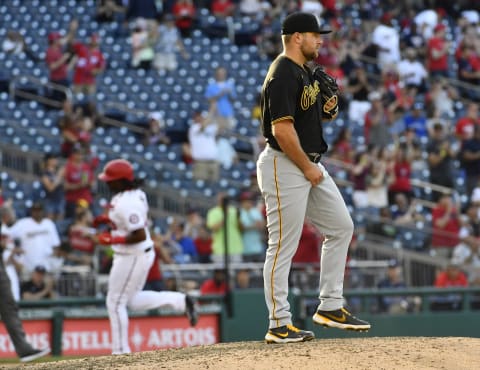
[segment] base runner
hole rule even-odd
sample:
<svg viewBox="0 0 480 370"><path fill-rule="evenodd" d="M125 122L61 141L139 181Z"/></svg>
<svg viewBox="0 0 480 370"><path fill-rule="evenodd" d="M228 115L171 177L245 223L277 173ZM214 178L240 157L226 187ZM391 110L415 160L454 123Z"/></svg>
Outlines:
<svg viewBox="0 0 480 370"><path fill-rule="evenodd" d="M109 276L107 297L106 302L111 328L112 340L112 354L125 354L131 352L128 341L128 328L129 322L127 307L132 310L146 310L169 306L181 312L185 312L192 326L197 323L198 317L195 305L191 297L180 292L164 291L160 292L143 290L149 270L155 257L152 240L148 228L148 205L146 194L137 187L139 183L134 177L134 171L131 163L122 159L116 159L107 163L98 178L106 183L113 194L109 207L108 214L98 216L93 223L96 228L101 224L107 224L111 227L111 231L98 233L98 242L103 245L111 245L114 252L113 262Z"/></svg>

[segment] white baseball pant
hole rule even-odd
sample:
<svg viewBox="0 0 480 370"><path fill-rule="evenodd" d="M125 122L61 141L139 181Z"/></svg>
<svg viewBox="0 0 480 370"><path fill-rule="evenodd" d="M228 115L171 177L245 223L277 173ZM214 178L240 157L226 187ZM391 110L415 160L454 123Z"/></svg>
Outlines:
<svg viewBox="0 0 480 370"><path fill-rule="evenodd" d="M260 188L266 204L267 218L267 226L269 234L268 246L264 268L264 292L269 315L269 329L292 323L289 303L287 299L288 293L288 279L292 259L297 249L305 217L309 218L325 237L322 249L319 288L320 310L335 310L343 307L343 284L347 253L353 232L354 225L343 198L337 186L322 165L318 163L324 174L324 179L314 188L301 171L284 153L267 146L260 155L257 164L257 176Z"/></svg>
<svg viewBox="0 0 480 370"><path fill-rule="evenodd" d="M110 321L112 340L112 354L121 354L130 353L128 330L129 322L127 307L132 310L146 310L153 309L165 306L171 306L172 308L181 312L185 312L186 307L185 300L185 294L178 292L164 291L160 292L152 291L143 291L142 289L145 284L149 270L155 258L155 254L152 247L148 252L140 252L136 254L124 254L114 253L113 262L109 277L106 303Z"/></svg>

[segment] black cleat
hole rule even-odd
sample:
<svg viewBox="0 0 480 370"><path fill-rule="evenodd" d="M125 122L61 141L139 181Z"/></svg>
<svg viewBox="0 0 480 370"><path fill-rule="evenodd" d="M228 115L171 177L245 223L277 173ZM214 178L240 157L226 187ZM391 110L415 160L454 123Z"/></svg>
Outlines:
<svg viewBox="0 0 480 370"><path fill-rule="evenodd" d="M185 296L186 310L186 316L188 317L190 324L192 327L196 325L198 321L198 314L195 302L191 296L187 295Z"/></svg>
<svg viewBox="0 0 480 370"><path fill-rule="evenodd" d="M265 337L266 343L286 343L303 342L313 340L315 336L313 332L301 330L292 325L285 325L277 328L269 329Z"/></svg>
<svg viewBox="0 0 480 370"><path fill-rule="evenodd" d="M46 349L39 350L37 349L35 350L31 353L21 356L20 359L21 362L29 362L45 356L51 352L50 348L46 348Z"/></svg>
<svg viewBox="0 0 480 370"><path fill-rule="evenodd" d="M348 330L361 331L368 331L371 327L370 323L359 319L352 315L349 311L343 308L337 310L331 311L326 311L318 310L313 316L313 320L315 324L336 328Z"/></svg>

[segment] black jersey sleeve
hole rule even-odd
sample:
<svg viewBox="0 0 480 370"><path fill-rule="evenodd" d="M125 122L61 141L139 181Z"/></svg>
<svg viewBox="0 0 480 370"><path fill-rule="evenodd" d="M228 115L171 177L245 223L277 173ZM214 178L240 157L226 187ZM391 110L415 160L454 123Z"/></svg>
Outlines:
<svg viewBox="0 0 480 370"><path fill-rule="evenodd" d="M268 99L267 103L270 114L271 124L273 125L277 122L287 119L294 121L295 112L296 112L297 95L298 85L295 79L279 78L273 78L268 86Z"/></svg>

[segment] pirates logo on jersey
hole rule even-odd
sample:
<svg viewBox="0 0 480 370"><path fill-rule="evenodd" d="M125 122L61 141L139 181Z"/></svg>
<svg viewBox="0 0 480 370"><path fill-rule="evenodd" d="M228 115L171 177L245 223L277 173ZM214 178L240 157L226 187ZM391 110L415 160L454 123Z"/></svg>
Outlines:
<svg viewBox="0 0 480 370"><path fill-rule="evenodd" d="M314 81L313 85L304 86L304 88L301 97L300 104L301 108L305 111L306 110L311 106L315 104L317 97L317 96L320 92L319 84L318 81Z"/></svg>

